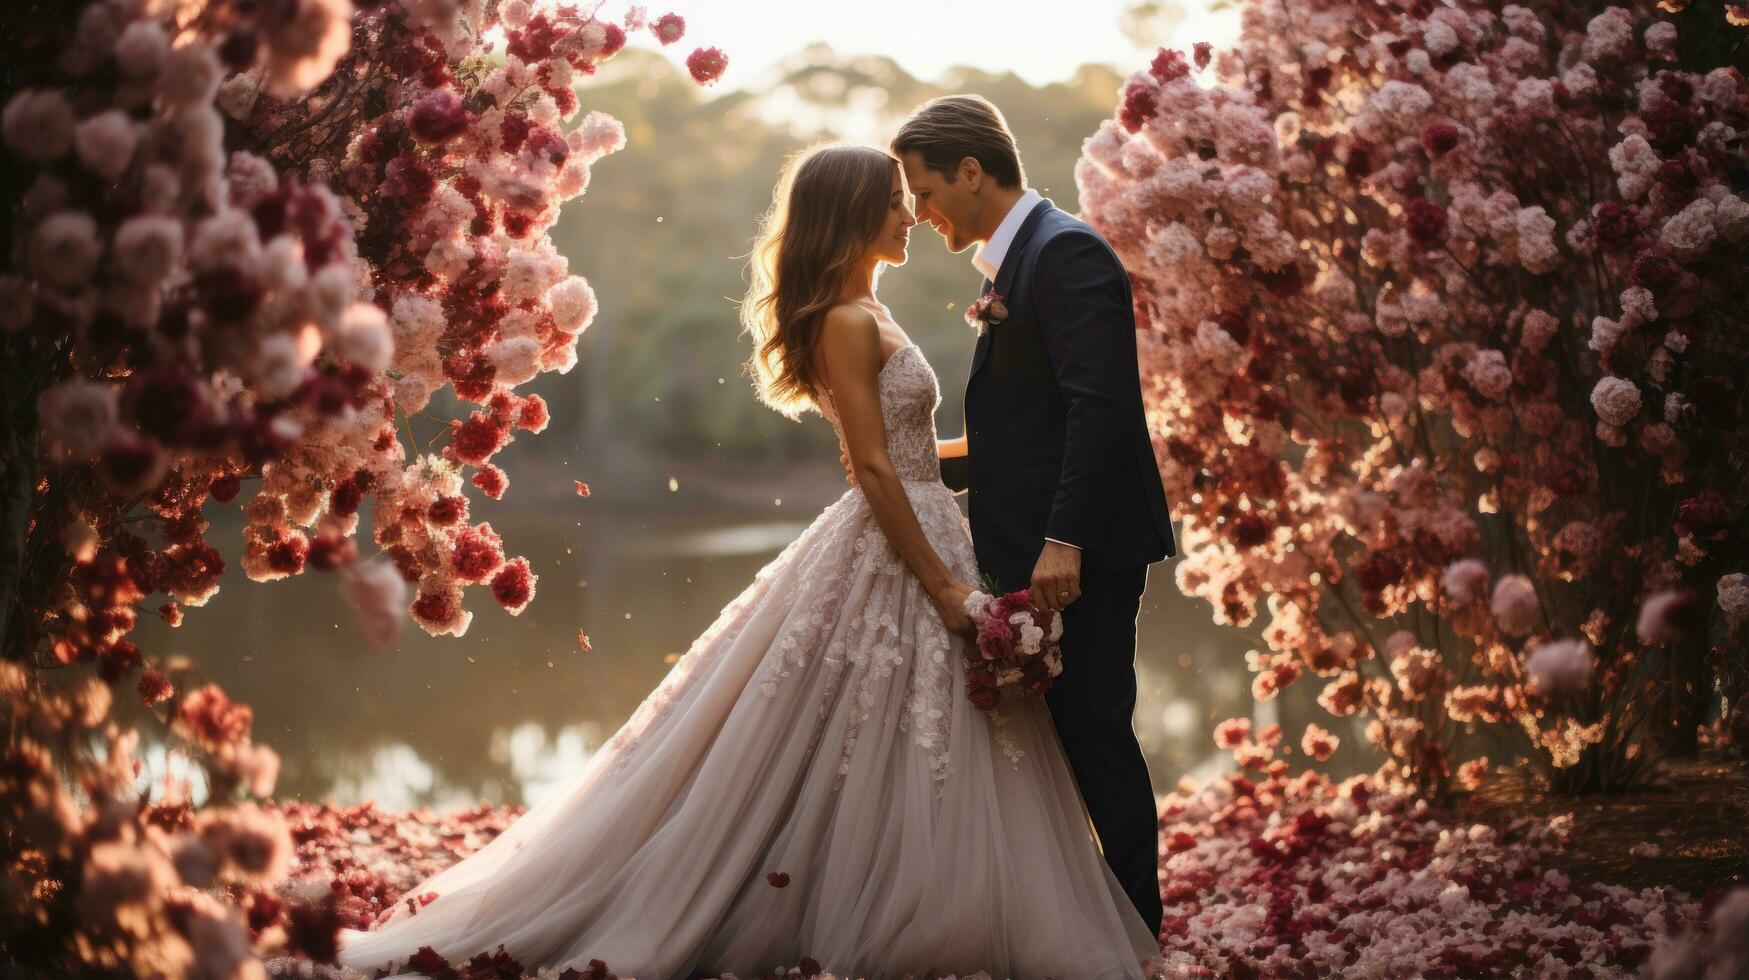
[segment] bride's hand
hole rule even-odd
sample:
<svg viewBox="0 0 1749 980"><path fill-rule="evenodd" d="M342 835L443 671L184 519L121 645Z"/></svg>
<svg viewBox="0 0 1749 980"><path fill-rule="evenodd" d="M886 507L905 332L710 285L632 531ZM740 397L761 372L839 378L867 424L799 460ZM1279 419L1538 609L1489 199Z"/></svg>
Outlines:
<svg viewBox="0 0 1749 980"><path fill-rule="evenodd" d="M952 632L968 632L974 627L972 621L964 606L966 599L974 590L964 583L957 580L949 580L947 584L933 591L931 597L948 630Z"/></svg>

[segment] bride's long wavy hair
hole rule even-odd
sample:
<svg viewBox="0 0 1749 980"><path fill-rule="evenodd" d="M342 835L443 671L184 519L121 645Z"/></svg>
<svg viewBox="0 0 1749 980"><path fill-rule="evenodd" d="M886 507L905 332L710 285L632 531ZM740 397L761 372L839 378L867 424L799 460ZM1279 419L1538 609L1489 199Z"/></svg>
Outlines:
<svg viewBox="0 0 1749 980"><path fill-rule="evenodd" d="M751 253L749 287L740 308L741 323L755 344L748 362L761 401L792 420L817 403L820 382L811 356L826 313L843 297L862 266L862 261L884 224L897 160L876 148L853 145L823 145L800 152L785 165Z"/></svg>

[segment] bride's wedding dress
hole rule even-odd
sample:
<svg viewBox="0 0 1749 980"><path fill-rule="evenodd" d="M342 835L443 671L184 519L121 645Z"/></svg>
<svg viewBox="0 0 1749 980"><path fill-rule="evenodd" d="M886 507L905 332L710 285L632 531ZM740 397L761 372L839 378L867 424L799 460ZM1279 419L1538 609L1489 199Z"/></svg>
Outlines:
<svg viewBox="0 0 1749 980"><path fill-rule="evenodd" d="M404 969L405 958L426 945L453 961L502 945L525 966L585 967L592 957L636 980L680 980L696 974L758 976L809 955L840 977L896 978L986 970L996 978L1138 978L1158 947L1099 852L1043 699L1009 697L992 713L976 709L963 694L962 639L948 633L926 592L881 532L860 489L851 488L774 559L691 646L657 688L564 789L531 809L498 839L407 893L440 896L411 915L405 905L370 932L343 930L340 964L365 972ZM913 344L889 355L879 381L889 452L927 537L951 570L969 584L979 580L967 524L939 474L933 416L940 397L936 375Z"/></svg>

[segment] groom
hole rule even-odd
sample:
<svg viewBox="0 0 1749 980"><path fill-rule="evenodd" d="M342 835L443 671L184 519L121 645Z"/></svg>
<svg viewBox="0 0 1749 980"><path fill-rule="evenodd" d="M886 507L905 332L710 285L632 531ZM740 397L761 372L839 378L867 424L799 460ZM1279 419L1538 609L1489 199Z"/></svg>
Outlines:
<svg viewBox="0 0 1749 980"><path fill-rule="evenodd" d="M1109 865L1146 922L1158 933L1163 915L1158 883L1157 819L1148 769L1133 729L1135 624L1149 564L1173 554L1174 544L1164 493L1143 417L1130 282L1113 251L1098 233L1028 188L1014 139L999 109L979 96L936 98L913 113L890 143L916 199L918 221L928 221L956 253L977 242L971 262L984 276L985 307L965 397L970 524L980 568L1007 590L1026 582L1037 606L1063 612L1063 670L1045 697Z"/></svg>

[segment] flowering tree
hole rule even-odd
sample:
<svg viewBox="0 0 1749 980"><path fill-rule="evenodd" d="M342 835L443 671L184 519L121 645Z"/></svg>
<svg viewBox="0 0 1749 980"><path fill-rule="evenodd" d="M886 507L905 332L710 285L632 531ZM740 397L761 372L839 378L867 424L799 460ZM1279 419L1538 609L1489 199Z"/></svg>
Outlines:
<svg viewBox="0 0 1749 980"><path fill-rule="evenodd" d="M1749 319L1739 276L1749 255L1749 205L1744 202L1749 85L1731 59L1745 35L1717 4L1378 5L1319 0L1248 5L1234 51L1164 52L1127 82L1117 114L1089 142L1076 172L1087 214L1118 251L1135 281L1145 383L1167 488L1185 522L1179 584L1231 625L1267 616L1253 693L1264 700L1308 673L1325 679L1319 702L1336 716L1368 716L1366 732L1399 774L1442 788L1459 758L1489 749L1532 758L1568 789L1602 789L1629 783L1658 753L1691 748L1715 704L1727 705L1708 738L1745 738L1749 673L1741 643L1749 596L1743 569ZM1225 744L1262 762L1272 749L1233 729ZM1327 756L1335 736L1312 725L1306 751ZM1191 74L1212 64L1218 85L1202 88Z"/></svg>
<svg viewBox="0 0 1749 980"><path fill-rule="evenodd" d="M668 45L685 33L682 19L508 0L284 0L101 0L7 7L8 85L3 121L8 222L0 307L0 693L11 732L0 790L7 917L0 943L23 963L175 975L244 973L256 950L285 944L323 960L337 920L324 900L292 910L269 890L285 872L291 839L277 813L235 801L272 793L278 757L250 740L250 712L212 685L189 686L127 637L149 595L172 626L215 594L227 550L206 538L206 508L241 500L247 523L239 559L250 579L267 582L313 569L340 572L370 642L392 646L407 610L432 635L467 631L463 589L480 583L513 615L533 599L536 578L487 523L471 521L463 481L496 500L509 483L492 459L519 431L540 432L549 421L543 400L515 391L544 372L568 372L597 300L546 236L563 202L585 192L593 162L624 145L624 129L604 113L581 114L575 86L644 29ZM185 789L149 803L138 793L134 734L109 719L113 690L127 685L204 764L210 799L228 805L191 814ZM701 85L724 71L723 53L706 48L687 60ZM355 535L367 499L380 559L360 560ZM437 420L428 407L447 386L466 417ZM414 419L434 420L439 449L414 441ZM60 667L67 675L50 687L41 674Z"/></svg>

